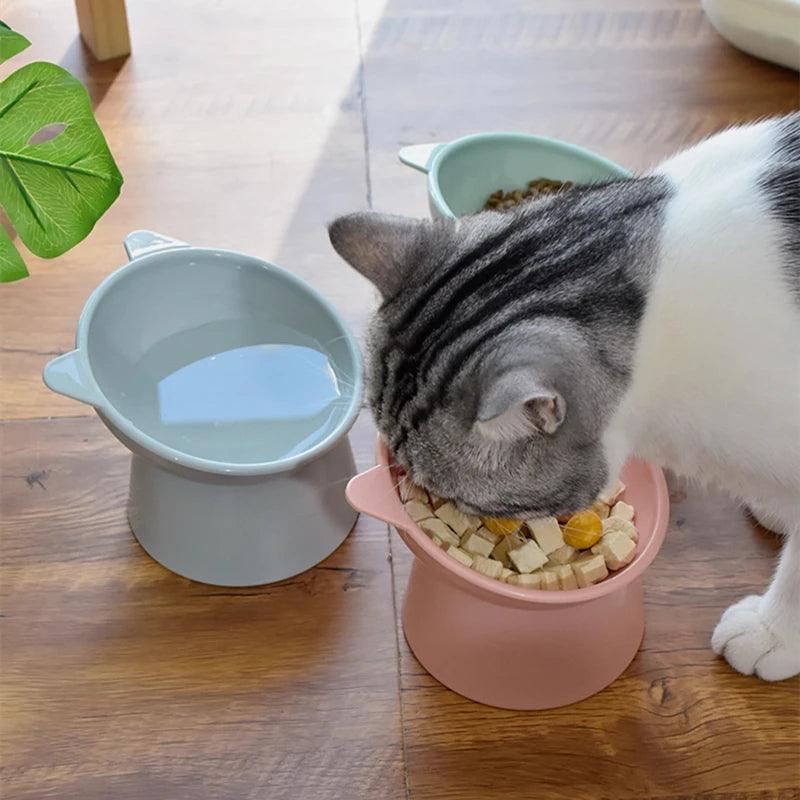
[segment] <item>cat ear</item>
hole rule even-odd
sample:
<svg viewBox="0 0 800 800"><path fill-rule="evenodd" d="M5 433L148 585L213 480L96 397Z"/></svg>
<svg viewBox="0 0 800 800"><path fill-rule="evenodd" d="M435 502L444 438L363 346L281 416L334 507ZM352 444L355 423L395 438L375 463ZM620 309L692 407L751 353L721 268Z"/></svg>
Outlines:
<svg viewBox="0 0 800 800"><path fill-rule="evenodd" d="M337 218L329 225L328 232L331 243L338 254L360 273L374 284L384 297L394 294L402 285L406 266L413 262L414 256L423 241L428 226L425 222L410 218L373 212L358 212Z"/></svg>
<svg viewBox="0 0 800 800"><path fill-rule="evenodd" d="M520 367L505 372L487 382L479 403L477 415L477 428L488 438L499 441L513 441L539 434L551 435L557 431L566 416L566 403L563 397L553 388L543 384L535 375L532 367Z"/></svg>

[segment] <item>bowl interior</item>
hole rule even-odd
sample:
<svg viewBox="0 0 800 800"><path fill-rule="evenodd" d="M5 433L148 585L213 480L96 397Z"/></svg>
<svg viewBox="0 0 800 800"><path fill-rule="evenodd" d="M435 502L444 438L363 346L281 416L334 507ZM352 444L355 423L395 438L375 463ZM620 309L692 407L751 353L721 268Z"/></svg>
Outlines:
<svg viewBox="0 0 800 800"><path fill-rule="evenodd" d="M400 536L416 556L437 569L448 579L458 581L464 588L479 592L494 603L509 603L516 606L531 602L553 605L585 602L609 593L635 579L646 569L661 547L669 518L669 503L667 486L661 471L641 460L633 459L624 466L621 477L626 487L620 498L634 506L636 514L635 521L639 536L635 557L632 562L599 583L587 588L554 592L526 588L507 584L480 574L458 562L433 543L420 527L408 516L408 524L397 528ZM378 464L393 466L391 456L383 443L378 443ZM397 480L392 479L397 504L402 504L397 487Z"/></svg>
<svg viewBox="0 0 800 800"><path fill-rule="evenodd" d="M586 183L630 176L626 170L610 161L576 146L542 137L510 133L506 134L481 134L463 139L444 149L441 156L434 162L431 175L434 200L455 216L475 213L481 210L490 194L499 188L506 191L526 186L529 180L540 178Z"/></svg>
<svg viewBox="0 0 800 800"><path fill-rule="evenodd" d="M309 287L277 267L234 253L189 249L154 254L136 261L116 274L91 310L86 333L86 349L92 372L105 397L133 426L164 445L187 454L217 462L244 464L272 462L300 454L329 436L349 415L357 393L358 357L355 342L334 313Z"/></svg>

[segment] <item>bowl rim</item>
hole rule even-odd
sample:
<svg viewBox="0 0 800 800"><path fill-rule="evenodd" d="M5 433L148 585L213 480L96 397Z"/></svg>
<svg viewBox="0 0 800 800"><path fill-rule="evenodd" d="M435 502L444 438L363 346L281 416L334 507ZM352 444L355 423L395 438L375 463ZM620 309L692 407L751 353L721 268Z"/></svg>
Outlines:
<svg viewBox="0 0 800 800"><path fill-rule="evenodd" d="M558 151L607 170L610 176L625 178L632 178L632 173L617 163L581 146L550 137L513 131L498 131L477 133L458 138L440 147L433 153L427 177L430 197L436 208L437 212L446 217L454 218L458 216L451 210L442 193L439 182L439 172L443 163L455 153L478 142L489 141L523 143L541 148Z"/></svg>
<svg viewBox="0 0 800 800"><path fill-rule="evenodd" d="M550 591L516 586L502 582L479 573L456 560L435 544L406 513L399 495L399 491L392 480L394 509L407 519L407 524L397 528L399 534L414 555L434 568L443 570L450 579L496 601L502 599L525 605L531 604L557 606L575 605L601 598L627 586L640 577L653 560L662 546L669 520L669 493L662 470L642 460L630 460L642 465L649 473L655 487L655 520L652 533L642 551L636 555L633 561L620 570L612 573L604 580L589 587L570 590ZM392 463L388 448L379 436L376 451L378 465L390 472Z"/></svg>
<svg viewBox="0 0 800 800"><path fill-rule="evenodd" d="M76 345L77 357L85 375L101 402L93 404L103 418L132 442L169 463L206 473L233 476L256 476L280 473L291 470L323 454L334 447L353 425L361 407L363 384L363 363L360 349L356 339L333 304L305 280L286 269L267 261L232 250L189 246L171 249L163 249L136 257L111 273L94 289L82 309L76 331ZM333 430L311 447L293 456L262 462L225 462L193 455L169 446L143 431L117 409L102 389L95 377L89 357L89 330L98 305L113 286L137 271L160 268L166 262L175 262L202 256L236 261L293 285L306 294L329 315L342 334L353 364L353 374L350 378L353 388L348 405Z"/></svg>

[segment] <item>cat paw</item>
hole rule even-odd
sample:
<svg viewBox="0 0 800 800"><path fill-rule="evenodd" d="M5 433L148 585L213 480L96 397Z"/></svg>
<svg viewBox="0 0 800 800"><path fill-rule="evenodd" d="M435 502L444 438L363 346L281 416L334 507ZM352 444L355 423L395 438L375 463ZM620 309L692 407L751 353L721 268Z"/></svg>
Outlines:
<svg viewBox="0 0 800 800"><path fill-rule="evenodd" d="M729 607L723 614L712 635L711 646L716 655L722 655L735 670L747 675L754 674L764 680L775 681L786 679L800 673L800 635L796 632L790 632L784 637L768 626L763 614L763 597L751 595Z"/></svg>

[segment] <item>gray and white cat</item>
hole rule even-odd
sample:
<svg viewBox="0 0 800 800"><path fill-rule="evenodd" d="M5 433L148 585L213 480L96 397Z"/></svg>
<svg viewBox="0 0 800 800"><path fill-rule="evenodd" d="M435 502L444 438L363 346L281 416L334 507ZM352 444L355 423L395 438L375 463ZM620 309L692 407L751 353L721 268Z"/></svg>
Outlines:
<svg viewBox="0 0 800 800"><path fill-rule="evenodd" d="M726 611L712 636L712 647L739 671L775 681L800 673L800 114L723 131L636 179L576 189L524 205L511 214L483 213L453 221L433 222L362 212L336 219L329 236L339 254L377 286L383 298L368 335L368 395L380 433L414 480L475 514L531 518L585 508L633 453L682 474L724 487L788 535L773 582L764 595L744 598Z"/></svg>

